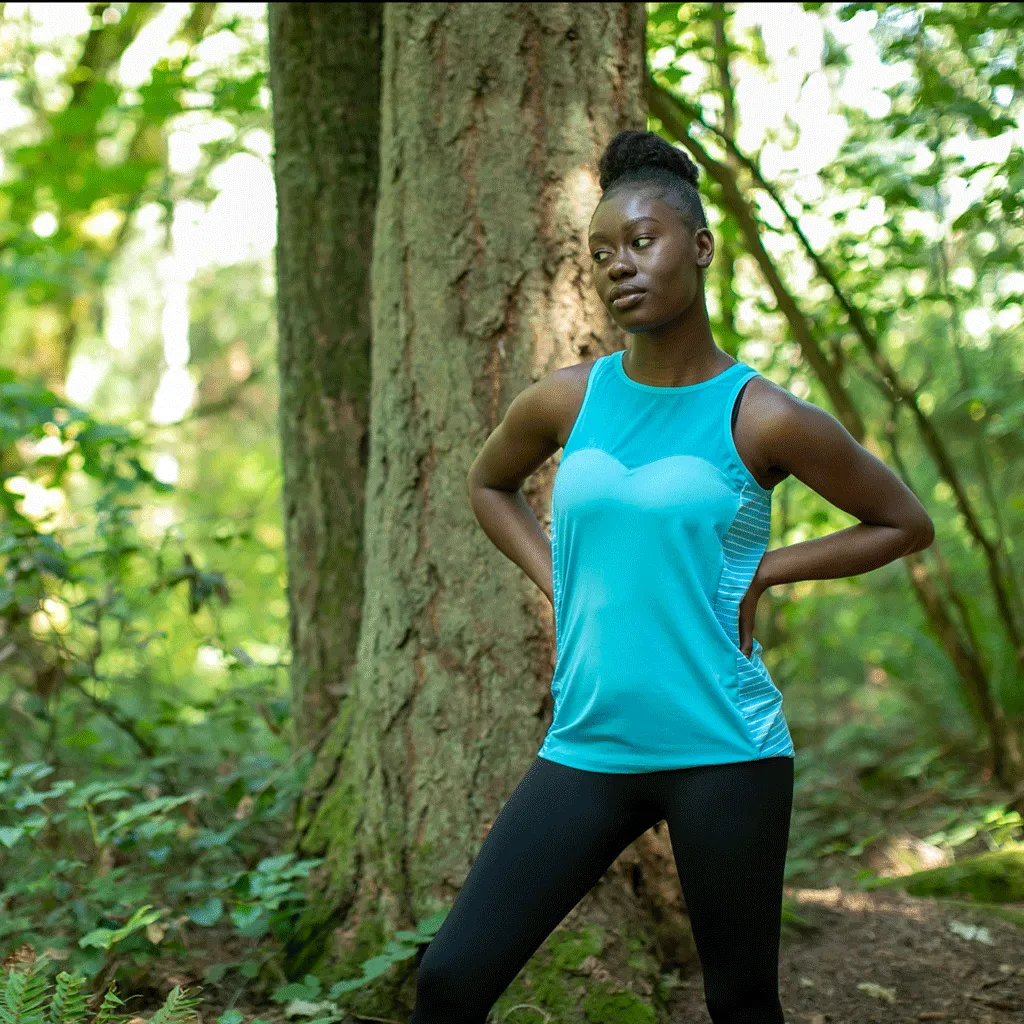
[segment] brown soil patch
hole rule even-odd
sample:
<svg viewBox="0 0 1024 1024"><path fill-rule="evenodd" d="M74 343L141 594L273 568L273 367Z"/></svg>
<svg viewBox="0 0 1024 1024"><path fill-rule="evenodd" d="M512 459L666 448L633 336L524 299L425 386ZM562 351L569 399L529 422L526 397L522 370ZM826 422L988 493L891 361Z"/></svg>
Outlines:
<svg viewBox="0 0 1024 1024"><path fill-rule="evenodd" d="M787 1024L890 1024L937 1020L954 1024L1017 1024L1024 1021L1024 930L1010 922L972 908L951 907L935 900L914 898L897 890L851 891L835 887L827 889L786 888L786 895L798 903L798 912L813 927L805 929L784 928L780 956L780 993ZM710 1024L704 1001L699 964L672 993L671 1016L672 1024ZM986 928L992 944L962 936L950 929L950 922Z"/></svg>

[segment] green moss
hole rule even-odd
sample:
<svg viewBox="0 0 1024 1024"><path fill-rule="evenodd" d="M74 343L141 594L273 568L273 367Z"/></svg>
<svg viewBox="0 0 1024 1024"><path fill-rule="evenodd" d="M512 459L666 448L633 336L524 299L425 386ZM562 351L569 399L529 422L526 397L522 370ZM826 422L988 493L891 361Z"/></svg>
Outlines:
<svg viewBox="0 0 1024 1024"><path fill-rule="evenodd" d="M590 993L583 999L582 1006L588 1020L594 1024L655 1024L657 1017L653 1008L631 992L607 992L599 989Z"/></svg>
<svg viewBox="0 0 1024 1024"><path fill-rule="evenodd" d="M351 945L340 958L331 960L329 977L320 975L328 981L327 988L336 981L362 976L362 963L381 953L391 934L384 929L376 918L364 920L360 923ZM399 964L363 987L342 995L338 998L338 1005L356 1014L371 1017L387 1017L393 1011L398 980L405 965ZM329 951L325 951L324 961L329 959Z"/></svg>
<svg viewBox="0 0 1024 1024"><path fill-rule="evenodd" d="M659 1019L656 1009L631 992L613 990L606 984L572 973L582 967L588 956L599 956L605 945L605 932L597 926L589 926L579 932L557 929L549 937L495 1004L490 1020L514 1024L532 1024L543 1019L541 1013L557 1024L655 1024ZM635 939L626 944L638 959L642 958L643 941ZM657 970L650 974L652 982L657 981ZM654 962L645 957L644 969Z"/></svg>
<svg viewBox="0 0 1024 1024"><path fill-rule="evenodd" d="M654 981L660 976L661 964L647 952L647 944L638 936L630 936L624 942L627 953L627 965L638 974Z"/></svg>
<svg viewBox="0 0 1024 1024"><path fill-rule="evenodd" d="M336 967L337 975L334 980L356 977L362 975L362 963L380 953L391 936L376 918L371 918L361 922L357 929L352 944L342 957L338 958Z"/></svg>
<svg viewBox="0 0 1024 1024"><path fill-rule="evenodd" d="M1007 903L1024 901L1024 844L1015 844L1008 848L965 859L954 864L912 873L908 875L875 880L870 887L888 886L901 888L912 895L921 897L962 896L989 903Z"/></svg>
<svg viewBox="0 0 1024 1024"><path fill-rule="evenodd" d="M639 974L645 976L653 978L657 977L660 969L660 965L656 959L646 952L640 951L629 956L627 960L627 965Z"/></svg>
<svg viewBox="0 0 1024 1024"><path fill-rule="evenodd" d="M604 931L596 926L590 926L578 935L554 932L549 940L552 953L552 966L560 970L567 971L578 970L589 955L598 956L604 947Z"/></svg>

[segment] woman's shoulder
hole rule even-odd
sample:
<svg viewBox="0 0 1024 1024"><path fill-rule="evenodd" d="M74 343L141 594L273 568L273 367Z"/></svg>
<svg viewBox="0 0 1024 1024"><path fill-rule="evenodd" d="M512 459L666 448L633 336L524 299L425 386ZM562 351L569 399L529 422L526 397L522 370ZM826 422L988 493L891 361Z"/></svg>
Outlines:
<svg viewBox="0 0 1024 1024"><path fill-rule="evenodd" d="M557 410L559 446L564 446L581 409L586 393L588 381L595 365L600 357L595 359L573 364L552 371L537 383L542 384L548 400L553 408Z"/></svg>

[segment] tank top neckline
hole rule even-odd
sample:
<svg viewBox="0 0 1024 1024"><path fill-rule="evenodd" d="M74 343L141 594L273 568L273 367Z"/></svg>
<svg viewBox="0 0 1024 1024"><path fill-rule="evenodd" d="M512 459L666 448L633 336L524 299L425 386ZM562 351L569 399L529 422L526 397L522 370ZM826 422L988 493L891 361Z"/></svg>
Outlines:
<svg viewBox="0 0 1024 1024"><path fill-rule="evenodd" d="M748 367L745 363L738 360L725 370L706 380L691 385L671 386L648 385L634 380L626 374L622 365L623 357L626 350L622 349L612 354L612 362L615 374L619 379L629 386L650 393L681 394L688 394L717 382L728 375L734 373L738 367Z"/></svg>

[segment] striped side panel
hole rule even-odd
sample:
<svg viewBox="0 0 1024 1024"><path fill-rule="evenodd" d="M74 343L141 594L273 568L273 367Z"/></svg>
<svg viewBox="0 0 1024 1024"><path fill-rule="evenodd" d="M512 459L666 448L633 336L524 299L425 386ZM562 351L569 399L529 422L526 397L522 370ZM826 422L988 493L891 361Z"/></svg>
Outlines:
<svg viewBox="0 0 1024 1024"><path fill-rule="evenodd" d="M738 686L736 699L739 710L746 720L751 737L761 757L795 754L782 706L783 695L774 684L761 658L761 644L754 638L751 659L747 658L740 649L738 622L740 602L747 591L768 544L771 518L771 495L758 492L745 485L740 496L740 504L735 517L723 539L723 566L715 602L715 615L735 645Z"/></svg>

